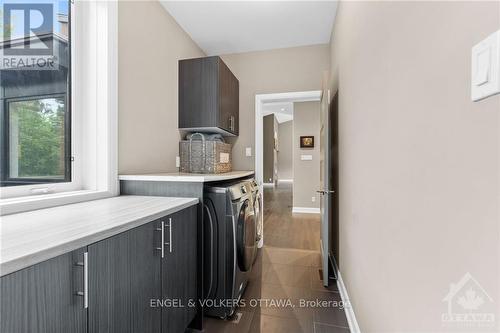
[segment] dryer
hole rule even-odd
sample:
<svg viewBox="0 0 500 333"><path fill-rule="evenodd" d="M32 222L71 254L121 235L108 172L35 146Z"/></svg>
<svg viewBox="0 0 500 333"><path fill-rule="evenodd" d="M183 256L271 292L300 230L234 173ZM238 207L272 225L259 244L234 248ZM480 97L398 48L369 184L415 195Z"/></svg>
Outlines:
<svg viewBox="0 0 500 333"><path fill-rule="evenodd" d="M263 202L262 195L260 191L259 187L254 178L249 180L250 189L252 193L253 203L256 219L256 229L258 246L259 248L263 247L263 231L264 227L263 224L263 212L262 210L263 206Z"/></svg>
<svg viewBox="0 0 500 333"><path fill-rule="evenodd" d="M207 315L223 318L230 317L234 312L248 282L248 278L252 268L257 249L256 233L256 221L251 188L248 181L242 181L235 183L217 184L213 185L209 183L204 186L204 201L203 205L204 217L204 275L205 311Z"/></svg>

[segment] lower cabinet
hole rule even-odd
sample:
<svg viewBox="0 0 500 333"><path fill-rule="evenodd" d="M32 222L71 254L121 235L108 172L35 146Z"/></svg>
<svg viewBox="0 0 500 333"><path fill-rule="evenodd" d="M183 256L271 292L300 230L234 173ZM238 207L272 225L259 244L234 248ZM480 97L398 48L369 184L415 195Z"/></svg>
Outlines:
<svg viewBox="0 0 500 333"><path fill-rule="evenodd" d="M89 333L114 332L134 332L155 333L160 332L160 310L150 306L150 299L159 298L159 291L161 286L160 275L160 257L154 248L159 245L159 237L155 237L157 222L153 222L88 246L89 278L89 306L88 310L89 322Z"/></svg>
<svg viewBox="0 0 500 333"><path fill-rule="evenodd" d="M179 212L90 245L0 278L0 332L5 333L158 333L183 333L196 315L196 308L189 303L197 301L197 210L195 205Z"/></svg>
<svg viewBox="0 0 500 333"><path fill-rule="evenodd" d="M164 258L163 258L161 267L162 275L162 300L173 300L176 304L169 308L163 308L162 313L162 332L184 332L184 331L196 314L195 302L197 302L196 296L197 258L197 234L192 230L196 230L196 209L179 211L168 219L166 227L166 231L168 235Z"/></svg>
<svg viewBox="0 0 500 333"><path fill-rule="evenodd" d="M84 276L83 257L84 249L79 249L10 274L0 278L0 333L65 333L69 332L82 333L87 332L87 313L85 309L83 296L78 296L78 292L83 294L84 289L83 276Z"/></svg>
<svg viewBox="0 0 500 333"><path fill-rule="evenodd" d="M175 333L184 332L196 313L196 309L187 305L190 300L196 302L196 247L197 228L196 221L196 207L191 207L148 224L88 246L89 266L89 333L113 332L120 333L136 332L147 333Z"/></svg>

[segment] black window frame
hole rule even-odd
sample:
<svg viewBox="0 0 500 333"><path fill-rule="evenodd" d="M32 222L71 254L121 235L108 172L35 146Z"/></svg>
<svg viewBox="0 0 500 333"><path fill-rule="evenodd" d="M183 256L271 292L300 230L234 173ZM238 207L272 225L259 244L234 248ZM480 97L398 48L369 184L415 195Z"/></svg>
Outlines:
<svg viewBox="0 0 500 333"><path fill-rule="evenodd" d="M0 166L0 187L62 183L68 183L72 181L72 170L73 166L72 147L72 54L72 18L71 16L73 0L67 0L68 4L68 49L66 91L65 93L60 93L36 95L24 96L5 98L2 91L1 95L3 101L0 104L0 155L1 159ZM15 101L20 101L37 100L45 98L53 98L56 97L63 97L65 102L64 131L64 147L65 151L64 162L64 178L12 178L10 176L10 145L9 130L10 126L9 119L9 110L8 103Z"/></svg>
<svg viewBox="0 0 500 333"><path fill-rule="evenodd" d="M60 183L67 182L71 182L72 177L71 148L72 143L71 136L71 109L69 101L68 94L54 93L56 94L50 94L9 98L5 99L3 104L2 121L3 126L2 131L3 152L1 170L1 178L0 187L39 184ZM44 177L30 178L25 177L19 178L10 177L10 121L10 109L9 104L15 102L38 100L49 98L59 98L64 100L65 107L64 122L64 148L65 152L64 161L64 178L42 178Z"/></svg>

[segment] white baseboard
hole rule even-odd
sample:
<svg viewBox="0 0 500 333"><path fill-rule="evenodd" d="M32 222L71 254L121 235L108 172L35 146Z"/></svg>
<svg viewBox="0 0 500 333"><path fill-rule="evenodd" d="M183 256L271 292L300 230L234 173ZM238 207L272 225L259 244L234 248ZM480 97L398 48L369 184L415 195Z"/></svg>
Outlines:
<svg viewBox="0 0 500 333"><path fill-rule="evenodd" d="M289 183L293 183L293 179L278 179L278 182Z"/></svg>
<svg viewBox="0 0 500 333"><path fill-rule="evenodd" d="M347 319L350 330L351 333L361 333L358 323L356 319L354 311L348 295L347 290L343 281L340 271L337 271L338 280L337 281L338 286L341 297L344 304L344 309Z"/></svg>
<svg viewBox="0 0 500 333"><path fill-rule="evenodd" d="M263 183L263 186L269 187L273 187L276 185L273 183Z"/></svg>
<svg viewBox="0 0 500 333"><path fill-rule="evenodd" d="M302 207L293 207L292 209L292 213L299 213L316 214L320 214L320 208Z"/></svg>

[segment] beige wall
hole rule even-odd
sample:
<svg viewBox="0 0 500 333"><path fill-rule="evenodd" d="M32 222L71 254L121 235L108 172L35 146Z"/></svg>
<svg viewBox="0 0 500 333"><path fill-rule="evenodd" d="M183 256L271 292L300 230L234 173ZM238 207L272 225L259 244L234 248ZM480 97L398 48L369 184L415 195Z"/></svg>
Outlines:
<svg viewBox="0 0 500 333"><path fill-rule="evenodd" d="M442 299L448 294L450 283L457 282L467 272L471 273L495 301L497 329L500 321L500 260L499 171L500 95L476 103L470 101L470 47L500 28L500 2L340 2L332 40L332 83L339 86L340 234L340 268L362 332L442 332L441 314L448 309ZM489 303L480 309L486 312L493 310Z"/></svg>
<svg viewBox="0 0 500 333"><path fill-rule="evenodd" d="M320 148L319 144L320 126L320 102L295 102L294 107L293 134L293 168L294 174L293 197L293 207L319 208L320 203L316 191L320 189ZM314 135L315 144L315 148L300 148L300 136L307 136ZM312 161L305 161L301 160L301 155L312 155ZM315 202L312 202L312 197L315 197Z"/></svg>
<svg viewBox="0 0 500 333"><path fill-rule="evenodd" d="M234 169L239 170L254 170L255 122L255 94L316 90L321 89L321 80L323 72L329 68L329 45L315 45L310 46L226 55L221 56L224 61L239 80L240 96L240 134L238 138L230 140L234 145L233 153ZM245 157L245 147L252 147L252 157Z"/></svg>
<svg viewBox="0 0 500 333"><path fill-rule="evenodd" d="M279 144L278 159L278 180L287 179L285 180L293 179L293 146L292 148L293 140L293 121L288 121L279 124L278 129L278 140Z"/></svg>
<svg viewBox="0 0 500 333"><path fill-rule="evenodd" d="M119 3L119 173L176 171L175 164L180 136L177 129L178 99L178 59L203 56L203 52L177 24L173 19L157 1L124 1Z"/></svg>

